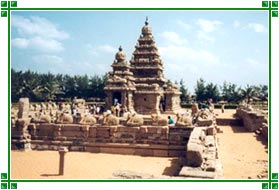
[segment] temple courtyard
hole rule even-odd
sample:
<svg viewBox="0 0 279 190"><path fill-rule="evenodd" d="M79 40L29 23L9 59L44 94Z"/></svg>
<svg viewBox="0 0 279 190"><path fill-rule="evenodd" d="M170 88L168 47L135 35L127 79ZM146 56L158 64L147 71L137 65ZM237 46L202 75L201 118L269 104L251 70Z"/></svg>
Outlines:
<svg viewBox="0 0 279 190"><path fill-rule="evenodd" d="M59 155L57 151L29 151L11 151L11 174L12 179L101 179L137 178L170 179L168 178L181 179L177 176L186 159L182 157L159 157L141 156L114 154L79 152L70 151L66 154L65 161L65 172L63 176L58 175L59 163ZM223 178L228 179L255 179L267 177L268 160L267 145L261 138L253 132L248 132L247 129L241 126L225 126L219 126L224 133L217 133L217 139L220 159L222 164L223 174ZM231 118L236 110L227 110L223 113L217 109L216 112L218 114L217 118Z"/></svg>

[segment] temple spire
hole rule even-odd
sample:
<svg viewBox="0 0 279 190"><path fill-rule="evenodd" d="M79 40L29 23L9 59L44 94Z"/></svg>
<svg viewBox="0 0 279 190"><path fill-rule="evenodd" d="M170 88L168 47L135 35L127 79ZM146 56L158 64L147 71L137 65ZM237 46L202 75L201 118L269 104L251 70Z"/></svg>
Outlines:
<svg viewBox="0 0 279 190"><path fill-rule="evenodd" d="M146 16L145 26L146 24L146 27L149 23L148 20L148 16Z"/></svg>

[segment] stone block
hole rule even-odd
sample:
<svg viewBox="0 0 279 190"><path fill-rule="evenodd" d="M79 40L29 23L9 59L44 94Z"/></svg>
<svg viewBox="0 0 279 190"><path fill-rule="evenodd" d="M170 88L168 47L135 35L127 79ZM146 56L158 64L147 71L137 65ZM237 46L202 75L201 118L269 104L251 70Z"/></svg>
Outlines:
<svg viewBox="0 0 279 190"><path fill-rule="evenodd" d="M100 153L101 151L100 152L100 147L94 147L86 146L85 149L85 151L95 153Z"/></svg>
<svg viewBox="0 0 279 190"><path fill-rule="evenodd" d="M149 131L148 130L147 126L141 126L139 131L140 131L141 134L145 134Z"/></svg>
<svg viewBox="0 0 279 190"><path fill-rule="evenodd" d="M104 138L108 138L110 135L109 131L97 131L97 138L103 137Z"/></svg>
<svg viewBox="0 0 279 190"><path fill-rule="evenodd" d="M168 152L168 156L171 157L185 157L186 153L186 151L184 150L169 150Z"/></svg>
<svg viewBox="0 0 279 190"><path fill-rule="evenodd" d="M69 149L71 151L84 151L84 146L70 146Z"/></svg>
<svg viewBox="0 0 279 190"><path fill-rule="evenodd" d="M199 168L195 168L184 166L181 170L179 174L179 176L194 178L201 178L214 179L215 177L215 173L213 172L209 172L203 171Z"/></svg>
<svg viewBox="0 0 279 190"><path fill-rule="evenodd" d="M155 150L157 149L153 150L153 156L158 157L168 157L168 150Z"/></svg>
<svg viewBox="0 0 279 190"><path fill-rule="evenodd" d="M89 130L89 137L96 138L97 134L97 130L96 127L90 127Z"/></svg>
<svg viewBox="0 0 279 190"><path fill-rule="evenodd" d="M135 151L135 149L133 148L123 148L107 147L100 147L100 152L103 153L118 154L130 155L134 155Z"/></svg>
<svg viewBox="0 0 279 190"><path fill-rule="evenodd" d="M19 108L18 109L18 117L19 119L24 118L28 118L29 112L29 98L20 98L18 104Z"/></svg>
<svg viewBox="0 0 279 190"><path fill-rule="evenodd" d="M81 129L80 130L80 125L74 124L63 124L63 131L80 131Z"/></svg>
<svg viewBox="0 0 279 190"><path fill-rule="evenodd" d="M135 151L135 155L148 156L153 156L153 150L151 149L146 149L136 148Z"/></svg>
<svg viewBox="0 0 279 190"><path fill-rule="evenodd" d="M211 126L207 128L207 135L216 135L216 130L214 126Z"/></svg>
<svg viewBox="0 0 279 190"><path fill-rule="evenodd" d="M213 124L213 120L211 119L198 119L197 121L197 125L200 126L211 126Z"/></svg>
<svg viewBox="0 0 279 190"><path fill-rule="evenodd" d="M215 146L215 140L214 136L206 136L205 138L204 145L207 147L211 147Z"/></svg>
<svg viewBox="0 0 279 190"><path fill-rule="evenodd" d="M197 167L201 166L201 165L203 161L203 149L202 145L194 143L190 143L190 141L187 146L187 154L186 152L187 160L187 165L195 167Z"/></svg>

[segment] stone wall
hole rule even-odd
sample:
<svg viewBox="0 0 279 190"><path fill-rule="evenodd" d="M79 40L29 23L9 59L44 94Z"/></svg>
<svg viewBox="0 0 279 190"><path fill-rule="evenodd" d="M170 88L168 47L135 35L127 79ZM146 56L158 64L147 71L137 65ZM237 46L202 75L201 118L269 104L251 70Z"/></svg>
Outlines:
<svg viewBox="0 0 279 190"><path fill-rule="evenodd" d="M195 127L189 139L187 147L186 159L187 163L180 171L179 176L197 178L217 178L222 176L222 170L221 163L218 157L218 147L216 137L215 138L216 133L216 129L213 125L209 127Z"/></svg>
<svg viewBox="0 0 279 190"><path fill-rule="evenodd" d="M262 123L267 123L267 120L264 115L259 112L255 111L249 111L245 109L239 108L236 111L236 116L241 119L242 119L243 123L244 126L250 131L254 131L254 132L258 130L258 129L262 127Z"/></svg>
<svg viewBox="0 0 279 190"><path fill-rule="evenodd" d="M153 126L127 127L122 125L114 126L102 126L97 124L93 126L88 125L72 124L38 124L30 123L27 130L31 137L30 143L31 149L38 150L57 150L61 147L67 147L71 151L80 151L97 152L110 153L135 155L172 157L173 156L185 156L186 152L185 148L192 130L191 128L166 126L167 127ZM22 149L26 147L20 139L20 129L16 127L12 127L12 149Z"/></svg>

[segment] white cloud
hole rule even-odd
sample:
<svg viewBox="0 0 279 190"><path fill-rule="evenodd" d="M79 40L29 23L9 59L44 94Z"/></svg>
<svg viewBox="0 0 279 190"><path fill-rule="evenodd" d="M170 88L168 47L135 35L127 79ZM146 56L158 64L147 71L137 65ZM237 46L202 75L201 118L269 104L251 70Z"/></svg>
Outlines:
<svg viewBox="0 0 279 190"><path fill-rule="evenodd" d="M221 21L213 20L214 21L203 19L198 19L196 23L199 27L200 25L200 27L202 31L207 33L212 32L218 29L220 25L221 26L223 23Z"/></svg>
<svg viewBox="0 0 279 190"><path fill-rule="evenodd" d="M89 53L95 55L99 55L101 53L108 53L110 54L115 53L119 50L117 48L107 44L105 45L94 46L91 44L86 44L86 48Z"/></svg>
<svg viewBox="0 0 279 190"><path fill-rule="evenodd" d="M17 39L12 39L12 46L23 49L27 48L29 45L29 40L24 38L15 38Z"/></svg>
<svg viewBox="0 0 279 190"><path fill-rule="evenodd" d="M30 16L32 17L28 18L21 16L13 15L12 18L12 27L14 27L18 32L21 36L40 36L45 38L58 39L65 39L69 38L69 34L64 31L59 30L57 26L53 23L46 19L42 17L34 16Z"/></svg>
<svg viewBox="0 0 279 190"><path fill-rule="evenodd" d="M165 40L170 43L178 45L186 44L188 42L187 39L183 38L177 33L175 32L166 31L160 34L160 36Z"/></svg>
<svg viewBox="0 0 279 190"><path fill-rule="evenodd" d="M102 46L98 46L97 49L98 50L102 52L109 53L116 53L117 52L117 48L114 47L110 45L100 45Z"/></svg>
<svg viewBox="0 0 279 190"><path fill-rule="evenodd" d="M260 33L265 32L267 31L266 27L264 25L257 23L249 23L248 26L248 28L252 29L256 32Z"/></svg>
<svg viewBox="0 0 279 190"><path fill-rule="evenodd" d="M261 64L258 62L258 61L251 58L246 58L246 60L244 60L252 66L257 66Z"/></svg>
<svg viewBox="0 0 279 190"><path fill-rule="evenodd" d="M12 45L17 48L26 49L30 48L30 49L43 52L59 52L64 50L63 43L62 45L61 40L69 38L69 34L64 31L58 29L58 26L46 19L42 17L34 16L28 17L13 15L12 18L12 26L17 32L17 38L12 39Z"/></svg>
<svg viewBox="0 0 279 190"><path fill-rule="evenodd" d="M215 38L211 36L207 33L202 31L198 31L197 34L197 38L201 41L199 42L206 43L214 43L215 42Z"/></svg>
<svg viewBox="0 0 279 190"><path fill-rule="evenodd" d="M236 29L238 29L240 26L240 22L238 20L234 20L233 24L233 28Z"/></svg>
<svg viewBox="0 0 279 190"><path fill-rule="evenodd" d="M32 49L38 50L44 52L59 52L63 50L64 50L62 43L59 42L59 41L51 39L46 39L39 37L36 37L32 38L18 38L12 39L12 46L23 49L31 48Z"/></svg>
<svg viewBox="0 0 279 190"><path fill-rule="evenodd" d="M215 38L213 37L212 32L217 31L223 23L221 21L215 20L198 19L196 22L196 23L200 28L197 32L197 37L201 44L215 43Z"/></svg>
<svg viewBox="0 0 279 190"><path fill-rule="evenodd" d="M181 27L186 30L188 30L192 29L192 26L191 25L180 20L177 20L176 23L177 24Z"/></svg>
<svg viewBox="0 0 279 190"><path fill-rule="evenodd" d="M33 56L32 59L35 63L40 64L58 64L63 62L63 59L61 57L54 55L43 55L45 54L41 55Z"/></svg>

